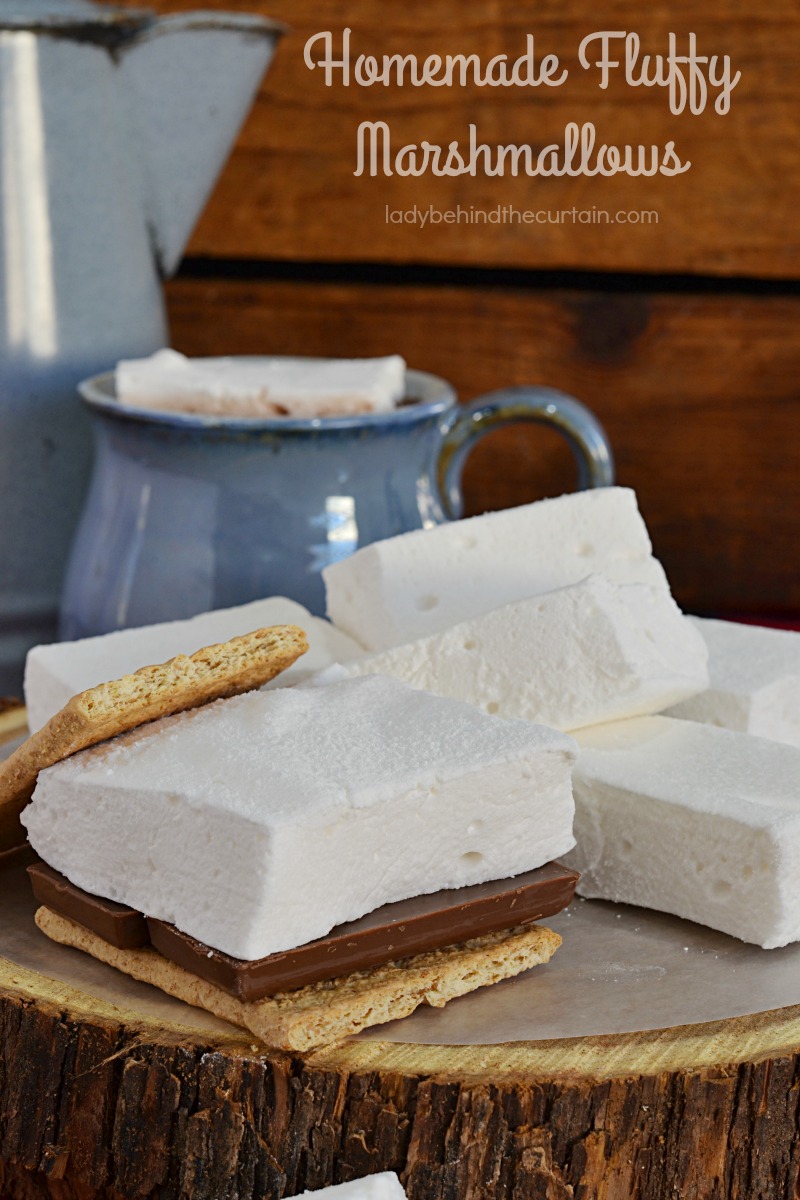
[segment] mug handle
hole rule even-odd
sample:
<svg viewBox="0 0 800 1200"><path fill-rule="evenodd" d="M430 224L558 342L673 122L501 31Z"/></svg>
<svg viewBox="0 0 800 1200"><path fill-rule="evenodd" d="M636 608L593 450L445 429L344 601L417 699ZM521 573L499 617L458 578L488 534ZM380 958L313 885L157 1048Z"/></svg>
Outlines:
<svg viewBox="0 0 800 1200"><path fill-rule="evenodd" d="M597 418L581 403L565 393L546 387L516 386L495 391L455 410L440 427L441 441L437 470L438 484L444 510L448 519L459 519L463 511L461 476L466 459L479 439L492 430L517 421L530 421L555 427L567 440L577 460L579 490L613 485L615 477L612 451L607 435Z"/></svg>

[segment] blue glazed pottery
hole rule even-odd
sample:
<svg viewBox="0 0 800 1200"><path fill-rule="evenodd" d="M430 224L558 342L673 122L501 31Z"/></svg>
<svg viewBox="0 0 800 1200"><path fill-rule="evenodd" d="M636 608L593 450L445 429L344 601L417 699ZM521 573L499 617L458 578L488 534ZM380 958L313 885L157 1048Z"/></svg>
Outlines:
<svg viewBox="0 0 800 1200"><path fill-rule="evenodd" d="M464 459L477 438L500 423L528 419L554 425L568 438L578 458L580 487L601 486L613 483L612 455L605 434L593 415L574 399L549 389L512 387L460 408L451 385L433 375L409 370L406 402L392 413L317 419L233 419L129 409L116 403L112 373L90 379L79 388L92 418L97 449L94 474L67 575L62 606L61 637L72 639L142 624L180 618L274 594L288 595L319 615L325 611L321 569L375 540L456 518L461 514L460 477Z"/></svg>

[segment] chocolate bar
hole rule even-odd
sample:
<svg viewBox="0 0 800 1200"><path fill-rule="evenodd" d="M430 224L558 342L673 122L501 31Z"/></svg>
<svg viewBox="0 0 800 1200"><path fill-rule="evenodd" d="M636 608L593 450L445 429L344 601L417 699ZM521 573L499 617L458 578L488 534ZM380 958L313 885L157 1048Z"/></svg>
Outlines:
<svg viewBox="0 0 800 1200"><path fill-rule="evenodd" d="M167 959L242 1000L251 1001L337 977L535 921L560 911L571 902L579 874L553 862L517 877L434 893L382 906L358 920L335 928L326 936L293 949L254 960L240 960L213 949L159 919L146 918L131 908L92 896L76 887L48 866L40 863L28 869L35 896L41 903L89 929L118 948L136 948L150 944Z"/></svg>
<svg viewBox="0 0 800 1200"><path fill-rule="evenodd" d="M120 949L137 949L151 944L145 918L141 913L127 906L92 895L75 886L65 877L41 860L27 868L35 898L43 905L97 933L103 940Z"/></svg>

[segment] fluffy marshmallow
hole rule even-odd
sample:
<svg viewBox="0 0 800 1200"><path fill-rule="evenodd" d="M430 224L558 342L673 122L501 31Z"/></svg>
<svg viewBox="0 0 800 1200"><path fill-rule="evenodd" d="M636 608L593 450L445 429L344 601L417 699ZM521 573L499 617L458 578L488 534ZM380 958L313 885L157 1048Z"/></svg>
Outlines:
<svg viewBox="0 0 800 1200"><path fill-rule="evenodd" d="M132 672L145 665L166 661L178 654L190 654L199 649L260 628L280 624L296 624L307 632L310 648L293 666L273 680L267 687L280 687L300 682L335 661L344 662L363 653L363 648L325 621L311 616L304 607L284 597L273 597L236 607L212 611L189 619L123 630L81 640L34 647L27 655L24 686L29 728L35 732L74 695L97 684Z"/></svg>
<svg viewBox="0 0 800 1200"><path fill-rule="evenodd" d="M672 716L724 727L795 745L800 747L800 633L714 620L691 618L708 645L710 682L709 689L669 710Z"/></svg>
<svg viewBox="0 0 800 1200"><path fill-rule="evenodd" d="M407 1195L401 1184L397 1175L393 1172L385 1172L321 1189L302 1193L300 1198L321 1196L333 1200L407 1200Z"/></svg>
<svg viewBox="0 0 800 1200"><path fill-rule="evenodd" d="M406 364L400 356L370 359L236 358L231 357L190 359L172 350L161 350L148 359L121 361L116 368L116 395L120 404L148 409L238 417L287 417L304 418L390 411L403 399Z"/></svg>
<svg viewBox="0 0 800 1200"><path fill-rule="evenodd" d="M87 891L118 900L175 925L213 947L240 958L255 958L303 944L384 904L415 895L516 875L556 858L573 846L571 776L576 747L566 735L523 721L498 721L465 704L432 696L385 677L371 676L318 687L256 691L159 721L82 752L42 772L34 796L22 817L31 843L43 859Z"/></svg>
<svg viewBox="0 0 800 1200"><path fill-rule="evenodd" d="M577 582L596 572L617 581L667 585L663 570L652 554L652 547L632 490L605 487L413 532L366 546L350 557L324 569L328 615L336 625L372 650L382 650L442 631L459 622L515 601Z"/></svg>
<svg viewBox="0 0 800 1200"><path fill-rule="evenodd" d="M499 716L523 718L567 730L602 722L661 711L665 707L708 686L706 644L663 587L640 584L615 584L598 575L577 584L507 605L410 644L369 655L348 665L349 674L388 674L435 694L465 701Z"/></svg>
<svg viewBox="0 0 800 1200"><path fill-rule="evenodd" d="M581 872L580 894L634 904L676 914L770 949L800 939L800 749L747 735L666 717L646 717L583 731L578 737L581 751L574 775L577 847L565 861Z"/></svg>

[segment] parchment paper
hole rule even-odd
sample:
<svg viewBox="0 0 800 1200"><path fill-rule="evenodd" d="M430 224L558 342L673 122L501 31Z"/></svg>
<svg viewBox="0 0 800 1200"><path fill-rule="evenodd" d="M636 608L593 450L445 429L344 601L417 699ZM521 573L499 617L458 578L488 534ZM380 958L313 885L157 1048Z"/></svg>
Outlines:
<svg viewBox="0 0 800 1200"><path fill-rule="evenodd" d="M563 936L565 942L548 965L450 1003L443 1010L422 1009L407 1019L367 1031L360 1037L386 1041L446 1045L487 1044L640 1031L708 1021L800 1004L800 944L781 950L763 951L697 925L640 909L578 900L564 913L544 922ZM205 1013L164 996L154 988L137 983L85 955L50 942L32 923L35 906L22 863L0 863L0 956L150 1018L188 1025L210 1032L232 1028Z"/></svg>

